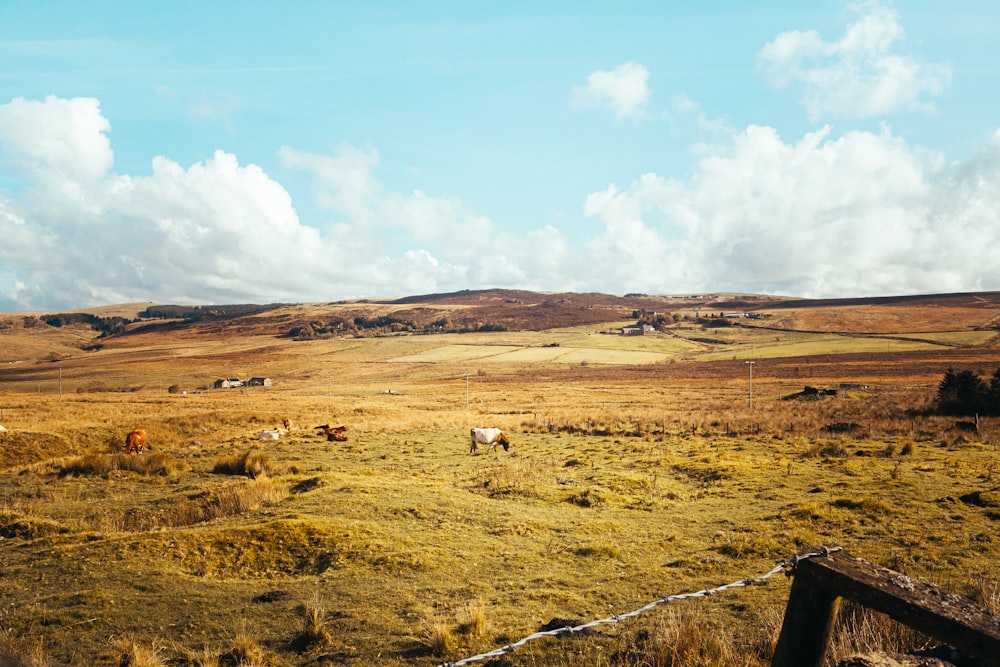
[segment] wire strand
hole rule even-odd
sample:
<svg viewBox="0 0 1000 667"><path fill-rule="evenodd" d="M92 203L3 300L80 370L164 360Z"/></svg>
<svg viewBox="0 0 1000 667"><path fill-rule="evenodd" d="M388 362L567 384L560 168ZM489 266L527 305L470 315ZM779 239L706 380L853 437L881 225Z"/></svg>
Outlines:
<svg viewBox="0 0 1000 667"><path fill-rule="evenodd" d="M720 586L695 592L675 594L657 599L636 610L589 622L581 625L536 632L517 641L494 650L452 662L441 663L440 667L458 667L475 662L505 655L535 639L563 634L575 634L604 624L616 624L624 620L638 616L662 604L677 600L706 597L721 592L737 588L742 588L765 583L774 575L783 571L790 576L800 561L813 557L826 556L842 548L819 546L816 551L795 555L788 559L781 560L769 571L757 577L747 578Z"/></svg>

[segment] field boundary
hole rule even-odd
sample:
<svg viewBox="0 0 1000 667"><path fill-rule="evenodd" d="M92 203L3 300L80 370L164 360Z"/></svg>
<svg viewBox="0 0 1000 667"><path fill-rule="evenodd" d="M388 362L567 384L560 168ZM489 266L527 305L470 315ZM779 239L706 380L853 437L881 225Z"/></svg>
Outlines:
<svg viewBox="0 0 1000 667"><path fill-rule="evenodd" d="M818 559L808 562L796 573L772 662L772 667L820 667L824 664L841 598L849 599L867 608L886 614L893 619L992 665L1000 665L1000 618L967 598L940 590L937 586L917 581L905 575L842 552L836 557Z"/></svg>
<svg viewBox="0 0 1000 667"><path fill-rule="evenodd" d="M493 650L456 661L441 663L438 667L458 667L483 660L502 656L531 641L544 637L579 633L603 624L615 624L637 616L663 604L678 600L706 597L735 588L743 588L763 584L775 574L785 571L787 576L791 576L799 563L804 560L819 556L825 556L841 550L840 546L829 548L821 545L816 551L797 555L780 561L765 574L694 592L676 594L663 597L633 611L575 626L562 627L534 633L517 641Z"/></svg>

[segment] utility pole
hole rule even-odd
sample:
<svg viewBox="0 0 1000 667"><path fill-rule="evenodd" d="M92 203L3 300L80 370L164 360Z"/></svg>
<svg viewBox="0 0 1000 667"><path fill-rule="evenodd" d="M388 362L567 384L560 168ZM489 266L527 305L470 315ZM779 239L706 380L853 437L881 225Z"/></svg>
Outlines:
<svg viewBox="0 0 1000 667"><path fill-rule="evenodd" d="M752 411L753 409L753 368L754 360L749 360L745 362L749 368L749 410Z"/></svg>

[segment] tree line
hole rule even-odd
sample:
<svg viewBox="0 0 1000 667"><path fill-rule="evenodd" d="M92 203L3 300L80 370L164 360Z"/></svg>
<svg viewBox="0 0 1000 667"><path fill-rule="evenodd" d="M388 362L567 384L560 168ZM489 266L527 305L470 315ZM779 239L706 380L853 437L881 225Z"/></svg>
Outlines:
<svg viewBox="0 0 1000 667"><path fill-rule="evenodd" d="M124 333L127 325L133 321L129 319L117 316L109 317L101 317L87 313L62 313L60 314L42 315L39 319L49 326L60 327L76 324L84 324L99 332L104 337Z"/></svg>
<svg viewBox="0 0 1000 667"><path fill-rule="evenodd" d="M473 322L455 323L445 318L435 320L425 325L421 325L411 319L402 319L387 315L372 317L357 316L351 319L333 317L325 322L313 321L293 327L287 332L286 336L298 340L304 340L335 335L361 337L389 335L403 333L428 334L441 333L498 332L507 331L506 327L500 324L479 321Z"/></svg>
<svg viewBox="0 0 1000 667"><path fill-rule="evenodd" d="M934 410L940 414L957 416L962 415L974 415L993 416L1000 415L1000 366L987 381L970 369L957 372L949 367L939 385Z"/></svg>
<svg viewBox="0 0 1000 667"><path fill-rule="evenodd" d="M150 306L138 314L140 318L155 319L180 319L195 321L210 317L231 317L243 315L251 315L275 309L286 304L273 303L271 304L240 304L195 306L175 305L158 305Z"/></svg>

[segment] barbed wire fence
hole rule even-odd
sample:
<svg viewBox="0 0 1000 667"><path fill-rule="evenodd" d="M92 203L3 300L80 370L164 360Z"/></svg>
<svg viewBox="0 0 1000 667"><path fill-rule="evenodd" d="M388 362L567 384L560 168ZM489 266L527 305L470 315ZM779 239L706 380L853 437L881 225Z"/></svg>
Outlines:
<svg viewBox="0 0 1000 667"><path fill-rule="evenodd" d="M601 625L615 624L640 615L660 605L679 600L708 597L728 590L765 584L772 576L783 571L790 577L799 562L812 557L825 556L841 550L841 547L830 547L820 546L814 551L797 555L781 560L770 570L762 575L694 592L675 594L656 599L642 607L626 613L616 615L575 626L562 627L549 630L536 632L517 641L493 650L456 661L442 663L437 667L458 667L480 661L503 656L531 641L545 637L583 632Z"/></svg>

